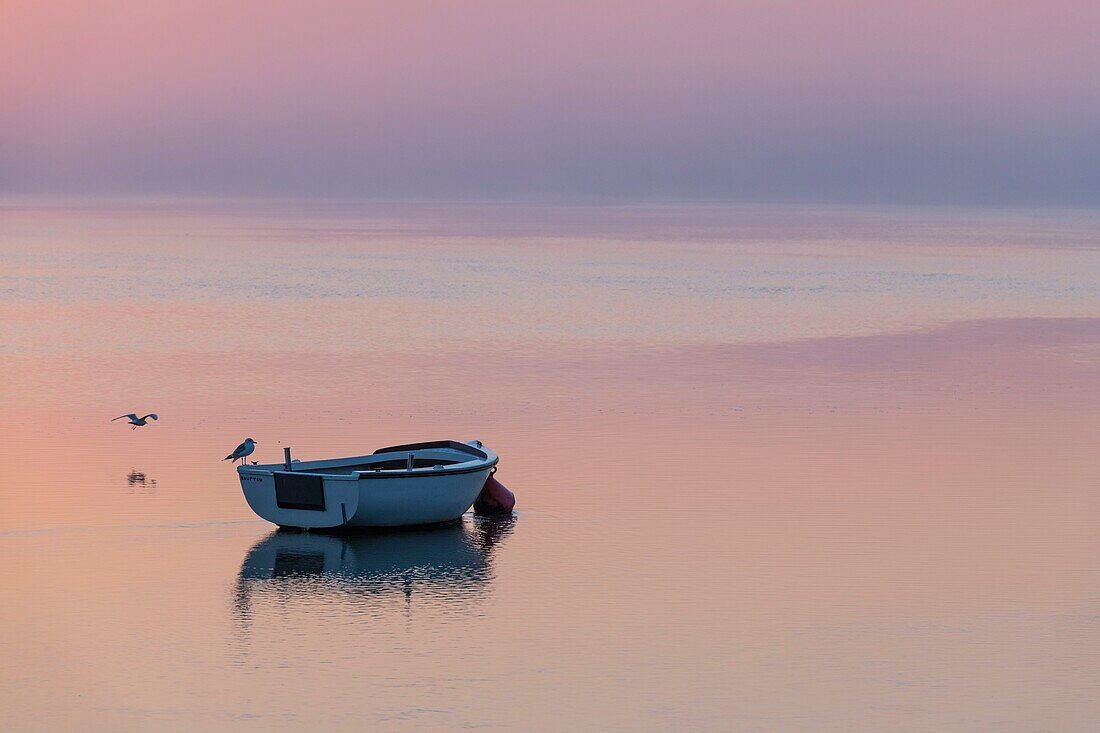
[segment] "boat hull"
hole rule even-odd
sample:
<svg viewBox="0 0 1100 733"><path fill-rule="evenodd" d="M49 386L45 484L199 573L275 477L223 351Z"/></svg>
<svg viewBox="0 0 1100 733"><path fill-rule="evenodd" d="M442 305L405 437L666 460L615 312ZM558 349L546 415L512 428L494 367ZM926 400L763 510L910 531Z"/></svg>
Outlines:
<svg viewBox="0 0 1100 733"><path fill-rule="evenodd" d="M258 516L279 526L315 529L390 527L436 524L456 520L472 505L496 464L496 455L455 465L401 470L352 471L348 473L325 474L311 464L296 465L293 471L285 471L282 466L248 466L237 469L246 501ZM404 455L399 452L390 452L382 458ZM432 451L424 450L416 454L431 457Z"/></svg>

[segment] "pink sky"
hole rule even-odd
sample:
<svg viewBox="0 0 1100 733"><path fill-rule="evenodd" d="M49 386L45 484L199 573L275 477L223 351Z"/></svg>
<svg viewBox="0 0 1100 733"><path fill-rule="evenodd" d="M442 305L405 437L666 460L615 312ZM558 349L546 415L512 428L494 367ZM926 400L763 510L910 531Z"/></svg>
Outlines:
<svg viewBox="0 0 1100 733"><path fill-rule="evenodd" d="M1094 203L1100 196L1100 56L1094 43L1100 8L1096 2L791 2L234 2L31 2L3 0L0 17L0 193L222 193L484 198L507 196L941 200L1027 199Z"/></svg>

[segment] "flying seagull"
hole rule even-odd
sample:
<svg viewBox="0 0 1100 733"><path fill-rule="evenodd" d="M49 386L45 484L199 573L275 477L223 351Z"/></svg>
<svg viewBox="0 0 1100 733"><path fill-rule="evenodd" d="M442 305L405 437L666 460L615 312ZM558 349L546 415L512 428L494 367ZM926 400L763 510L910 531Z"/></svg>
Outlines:
<svg viewBox="0 0 1100 733"><path fill-rule="evenodd" d="M155 421L158 419L158 415L154 413L151 413L141 417L138 417L134 412L126 415L120 416L113 419L111 421L122 419L128 419L129 424L133 425L132 429L136 431L136 427L148 425L148 419L151 419Z"/></svg>
<svg viewBox="0 0 1100 733"><path fill-rule="evenodd" d="M244 463L244 458L252 454L254 450L256 443L252 438L246 438L244 442L239 445L231 454L227 456L224 460L241 460L242 466Z"/></svg>

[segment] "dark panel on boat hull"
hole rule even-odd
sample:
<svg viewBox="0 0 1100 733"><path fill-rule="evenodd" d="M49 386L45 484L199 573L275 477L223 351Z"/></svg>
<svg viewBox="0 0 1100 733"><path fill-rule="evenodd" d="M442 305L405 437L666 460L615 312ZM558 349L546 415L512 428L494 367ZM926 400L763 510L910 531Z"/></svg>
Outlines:
<svg viewBox="0 0 1100 733"><path fill-rule="evenodd" d="M321 476L279 472L275 472L274 476L277 505L281 508L322 511L326 509L323 485L323 480Z"/></svg>

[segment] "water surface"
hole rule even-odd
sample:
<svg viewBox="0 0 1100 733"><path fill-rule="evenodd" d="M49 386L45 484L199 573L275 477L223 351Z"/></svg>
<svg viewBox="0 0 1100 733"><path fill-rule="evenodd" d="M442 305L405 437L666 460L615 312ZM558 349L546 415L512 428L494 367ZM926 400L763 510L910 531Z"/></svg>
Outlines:
<svg viewBox="0 0 1100 733"><path fill-rule="evenodd" d="M0 724L15 729L436 729L456 726L524 730L1092 730L1100 719L1100 542L1094 529L1100 514L1100 218L1091 212L692 206L579 207L18 202L0 207L0 571L8 602L0 605ZM258 440L257 459L278 460L285 445L303 459L366 452L382 445L434 438L481 439L502 455L500 478L519 495L514 520L467 518L444 530L350 538L279 533L250 514L225 455L247 435ZM134 410L162 415L152 427L133 431L109 418Z"/></svg>

